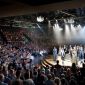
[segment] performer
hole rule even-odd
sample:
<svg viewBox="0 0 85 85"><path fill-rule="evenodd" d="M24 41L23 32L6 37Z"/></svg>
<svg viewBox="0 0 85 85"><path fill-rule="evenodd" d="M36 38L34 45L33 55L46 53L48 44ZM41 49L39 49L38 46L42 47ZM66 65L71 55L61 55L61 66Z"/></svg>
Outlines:
<svg viewBox="0 0 85 85"><path fill-rule="evenodd" d="M69 53L71 57L72 60L72 46L70 44Z"/></svg>
<svg viewBox="0 0 85 85"><path fill-rule="evenodd" d="M61 51L62 47L60 46L59 45L59 50L58 55L61 56Z"/></svg>
<svg viewBox="0 0 85 85"><path fill-rule="evenodd" d="M63 48L66 55L67 52L68 54L68 50L66 45L65 44Z"/></svg>
<svg viewBox="0 0 85 85"><path fill-rule="evenodd" d="M85 62L85 45L84 47L84 64Z"/></svg>
<svg viewBox="0 0 85 85"><path fill-rule="evenodd" d="M61 57L63 61L65 57L65 52L63 47L61 50Z"/></svg>
<svg viewBox="0 0 85 85"><path fill-rule="evenodd" d="M78 61L80 58L80 48L81 47L77 46L77 55Z"/></svg>
<svg viewBox="0 0 85 85"><path fill-rule="evenodd" d="M57 57L57 48L55 46L53 49L53 53L54 61L56 61Z"/></svg>
<svg viewBox="0 0 85 85"><path fill-rule="evenodd" d="M72 63L78 64L77 63L77 50L75 45L72 50Z"/></svg>
<svg viewBox="0 0 85 85"><path fill-rule="evenodd" d="M81 61L84 60L84 51L82 46L80 46L79 53L79 57Z"/></svg>

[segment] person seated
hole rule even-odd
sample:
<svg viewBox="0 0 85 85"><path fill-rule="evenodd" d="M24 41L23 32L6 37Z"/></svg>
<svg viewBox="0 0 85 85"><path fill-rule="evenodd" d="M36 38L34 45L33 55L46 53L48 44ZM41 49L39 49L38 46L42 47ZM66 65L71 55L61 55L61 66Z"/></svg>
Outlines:
<svg viewBox="0 0 85 85"><path fill-rule="evenodd" d="M9 85L3 82L4 78L4 75L2 74L0 74L0 85Z"/></svg>

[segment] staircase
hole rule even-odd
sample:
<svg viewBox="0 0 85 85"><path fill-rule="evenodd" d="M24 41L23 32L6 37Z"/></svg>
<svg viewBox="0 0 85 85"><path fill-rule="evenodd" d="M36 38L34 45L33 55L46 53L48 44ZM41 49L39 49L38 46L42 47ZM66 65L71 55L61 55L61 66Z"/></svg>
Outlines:
<svg viewBox="0 0 85 85"><path fill-rule="evenodd" d="M62 61L61 56L58 56L57 60L59 60L59 64L62 66L72 66L72 62L71 58L69 54L66 54L64 61L63 59ZM56 63L53 59L53 56L51 55L47 57L41 62L41 63L43 67L50 66L48 67L53 67L51 66L56 65Z"/></svg>
<svg viewBox="0 0 85 85"><path fill-rule="evenodd" d="M44 67L48 66L51 67L57 63L53 61L52 56L49 56L46 58L42 61L41 60L41 65Z"/></svg>

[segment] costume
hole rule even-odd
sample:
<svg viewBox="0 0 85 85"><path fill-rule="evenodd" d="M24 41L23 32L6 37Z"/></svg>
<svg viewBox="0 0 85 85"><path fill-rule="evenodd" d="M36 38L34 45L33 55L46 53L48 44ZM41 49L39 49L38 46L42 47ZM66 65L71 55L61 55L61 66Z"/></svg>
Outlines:
<svg viewBox="0 0 85 85"><path fill-rule="evenodd" d="M72 63L78 64L77 63L77 51L76 47L73 47L72 52Z"/></svg>
<svg viewBox="0 0 85 85"><path fill-rule="evenodd" d="M61 50L61 57L63 61L65 57L65 52L63 47Z"/></svg>
<svg viewBox="0 0 85 85"><path fill-rule="evenodd" d="M84 59L84 51L82 45L79 50L79 59Z"/></svg>
<svg viewBox="0 0 85 85"><path fill-rule="evenodd" d="M57 57L57 48L55 46L53 49L53 53L54 61L56 61Z"/></svg>

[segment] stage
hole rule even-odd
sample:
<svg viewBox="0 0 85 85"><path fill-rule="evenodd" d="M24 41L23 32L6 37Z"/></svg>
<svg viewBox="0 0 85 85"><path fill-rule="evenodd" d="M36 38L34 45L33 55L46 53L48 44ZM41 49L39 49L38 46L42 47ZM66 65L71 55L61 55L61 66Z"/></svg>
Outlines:
<svg viewBox="0 0 85 85"><path fill-rule="evenodd" d="M72 66L72 63L77 63L75 64L79 67L82 67L82 62L83 64L84 60L79 60L78 58L75 60L72 59L69 54L66 54L64 60L61 59L61 55L60 57L59 54L56 60L59 60L59 64L62 66ZM47 64L50 68L51 66L56 64L56 61L53 60L53 55L51 55L47 56L42 62L42 64L45 68Z"/></svg>

